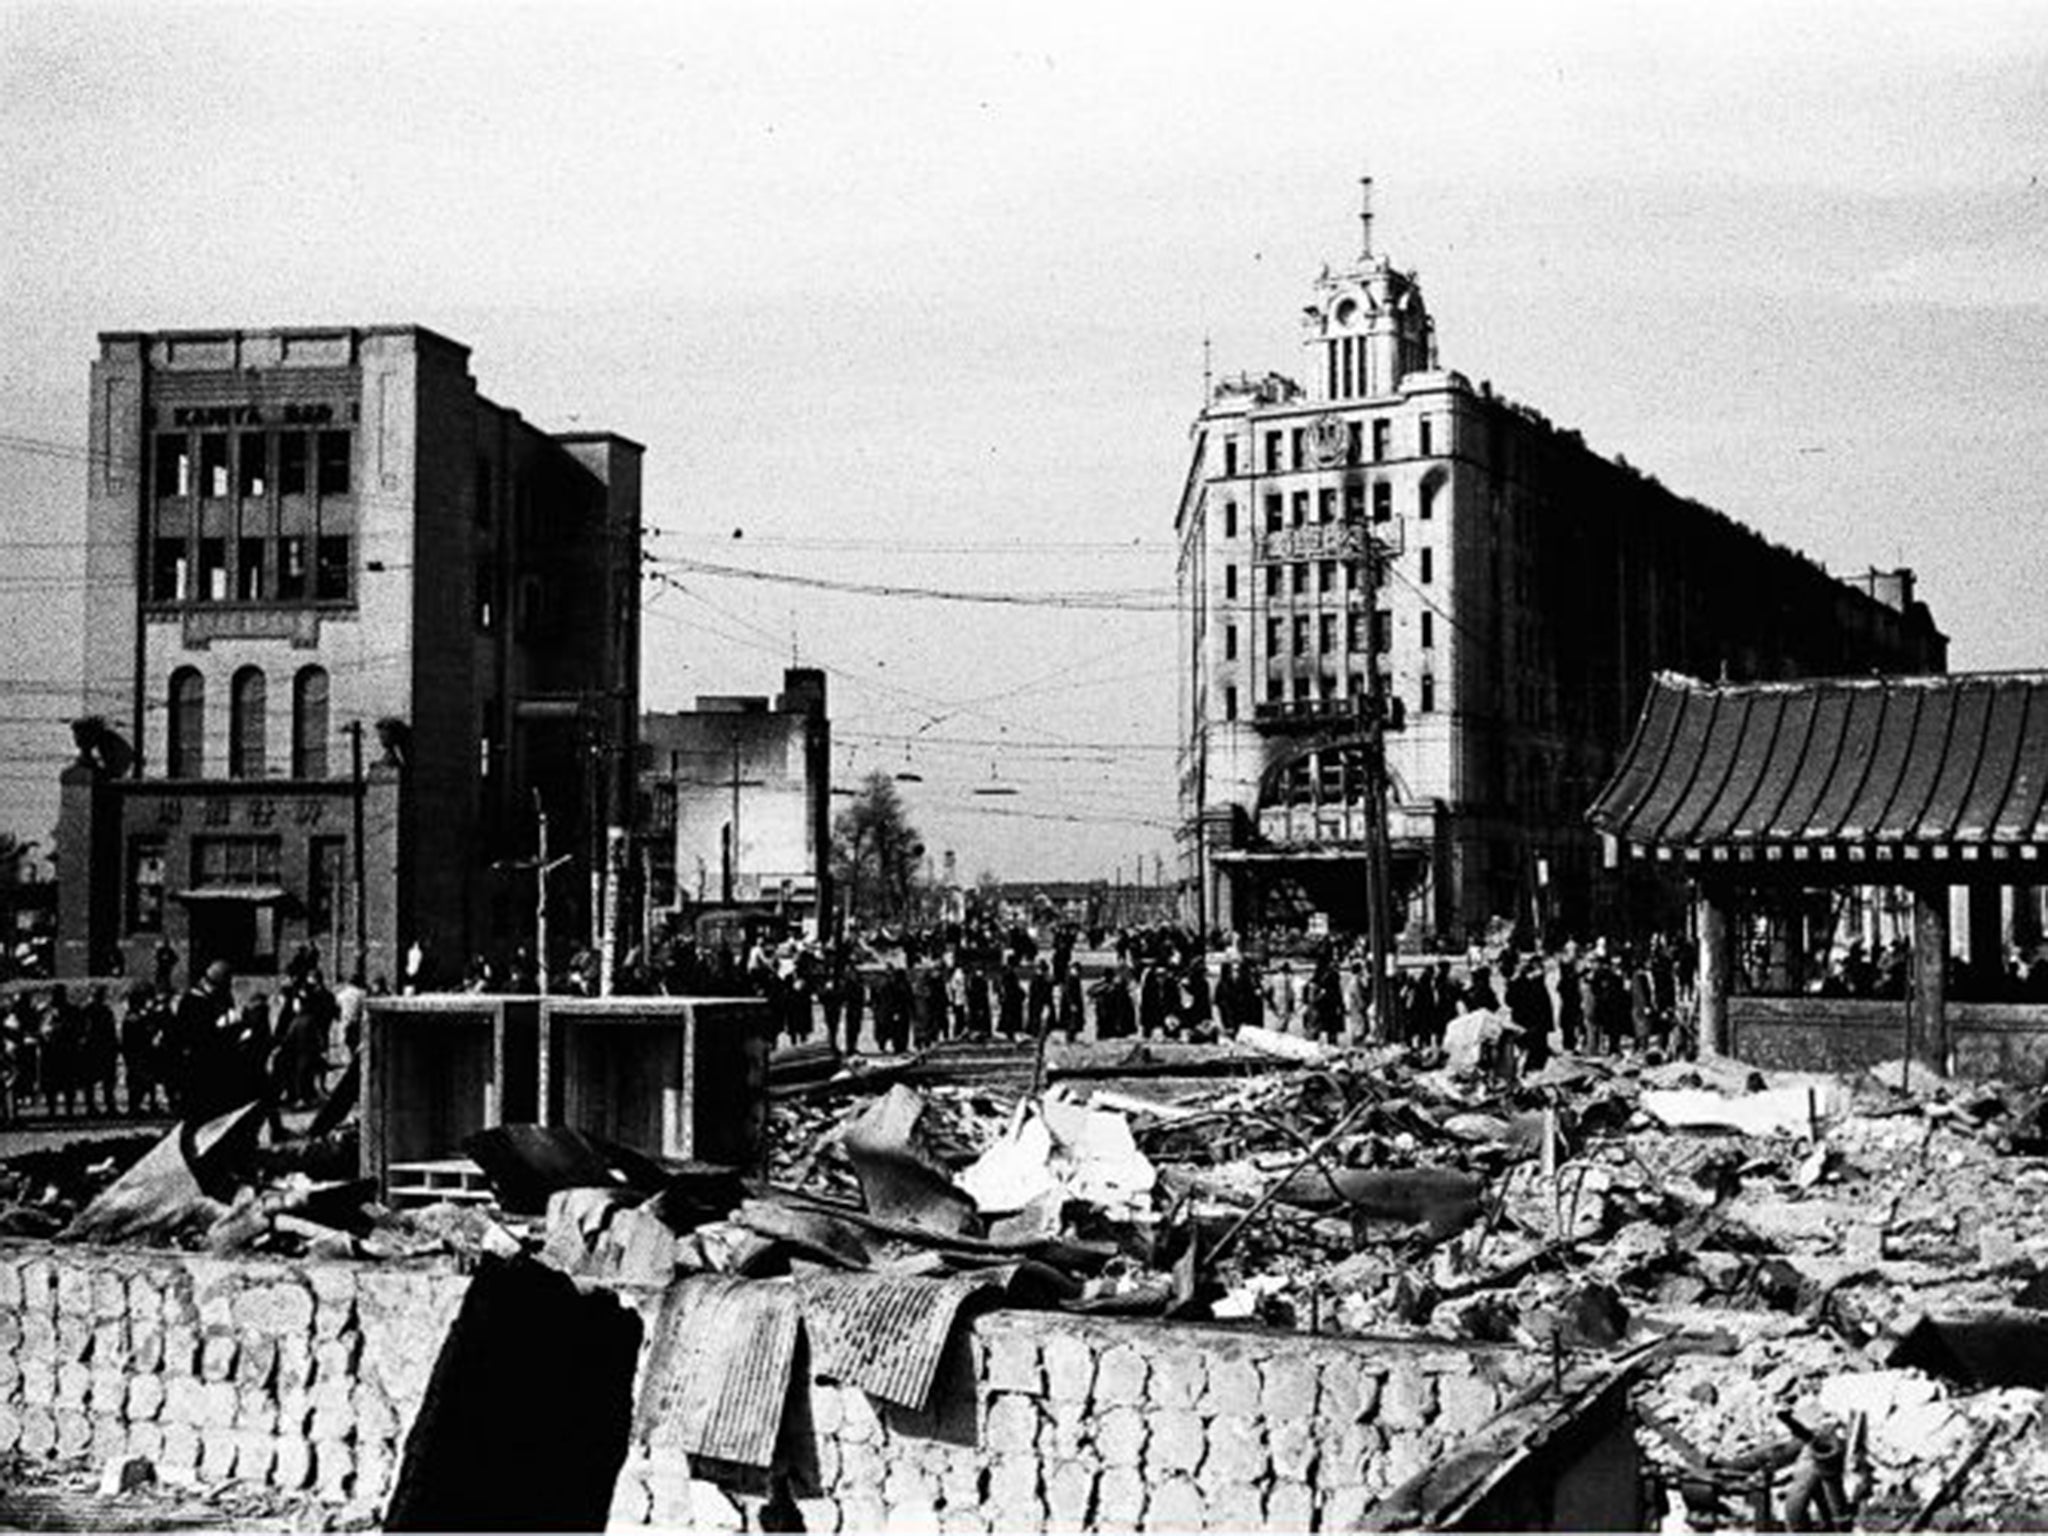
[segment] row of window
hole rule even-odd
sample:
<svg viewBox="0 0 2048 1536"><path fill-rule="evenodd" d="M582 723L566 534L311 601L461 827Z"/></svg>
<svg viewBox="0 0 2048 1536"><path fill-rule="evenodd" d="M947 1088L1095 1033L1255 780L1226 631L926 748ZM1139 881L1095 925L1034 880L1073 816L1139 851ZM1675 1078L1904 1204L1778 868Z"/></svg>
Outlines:
<svg viewBox="0 0 2048 1536"><path fill-rule="evenodd" d="M274 835L194 837L191 844L191 884L201 887L274 887L282 884L282 839ZM156 833L131 837L128 850L127 927L132 934L162 933L164 925L169 839ZM338 914L338 902L346 877L346 840L341 836L319 835L309 838L305 914L309 934L331 932ZM273 957L258 954L256 969L270 968L262 962Z"/></svg>
<svg viewBox="0 0 2048 1536"><path fill-rule="evenodd" d="M1265 431L1263 439L1263 472L1271 474L1327 467L1327 463L1318 463L1307 426ZM1384 462L1392 455L1392 421L1386 417L1371 421L1370 462ZM1354 466L1366 461L1365 422L1352 421L1345 424L1347 435L1341 462ZM1418 418L1417 455L1430 458L1435 452L1433 420L1427 416ZM1239 443L1231 438L1223 442L1224 476L1233 477L1240 473Z"/></svg>
<svg viewBox="0 0 2048 1536"><path fill-rule="evenodd" d="M264 670L252 665L237 669L230 682L228 777L236 779L260 779L269 775L267 703L268 687ZM168 693L166 775L174 779L206 778L206 680L198 668L182 667L171 674ZM323 779L329 775L329 677L319 665L299 668L292 681L290 778Z"/></svg>
<svg viewBox="0 0 2048 1536"><path fill-rule="evenodd" d="M345 534L291 535L272 537L202 537L194 539L161 535L152 541L149 583L150 601L191 603L232 602L260 603L345 602L351 598L353 538Z"/></svg>
<svg viewBox="0 0 2048 1536"><path fill-rule="evenodd" d="M1339 562L1333 559L1264 564L1266 597L1275 598L1288 594L1304 596L1311 592L1311 570L1315 573L1314 590L1325 595L1337 592ZM1427 545L1417 548L1417 582L1422 585L1433 584L1433 549ZM1229 564L1224 567L1224 601L1231 602L1239 599L1238 566ZM1363 579L1359 561L1342 562L1345 591L1358 591Z"/></svg>
<svg viewBox="0 0 2048 1536"><path fill-rule="evenodd" d="M1328 676L1315 679L1297 676L1292 680L1291 697L1297 704L1317 699L1327 703L1337 698L1336 679ZM1425 672L1419 679L1417 706L1419 713L1433 713L1436 707L1436 690L1434 676ZM1240 719L1240 694L1236 685L1228 685L1223 688L1224 720L1233 721ZM1290 696L1289 682L1276 677L1268 682L1266 696L1267 703L1279 704L1287 702ZM1348 693L1354 698L1362 696L1366 687L1363 675L1351 674ZM1391 677L1381 672L1379 682L1382 696L1389 699L1397 697Z"/></svg>
<svg viewBox="0 0 2048 1536"><path fill-rule="evenodd" d="M1393 622L1391 610L1381 609L1371 616L1370 637L1366 613L1356 612L1343 616L1348 620L1340 632L1336 613L1325 613L1315 616L1316 654L1363 654L1369 648L1378 655L1391 651ZM1289 622L1280 616L1269 617L1266 626L1266 650L1269 657L1288 653ZM1291 622L1291 654L1298 657L1310 654L1310 615L1295 615ZM1233 622L1224 627L1224 660L1236 660L1239 655L1239 629ZM1434 615L1426 611L1420 615L1420 649L1434 649Z"/></svg>
<svg viewBox="0 0 2048 1536"><path fill-rule="evenodd" d="M321 431L160 433L156 435L153 486L157 499L227 499L231 493L245 499L306 495L311 487L322 498L351 494L352 434L346 430Z"/></svg>
<svg viewBox="0 0 2048 1536"><path fill-rule="evenodd" d="M1301 528L1309 525L1312 506L1316 523L1329 524L1338 521L1338 489L1327 485L1314 492L1297 490L1289 498L1278 492L1267 492L1264 498L1264 531L1276 534L1288 527ZM1377 524L1393 520L1393 484L1379 480L1371 485L1371 520ZM1362 483L1352 482L1343 487L1342 519L1349 524L1365 520L1366 488ZM1432 520L1440 482L1434 478L1424 481L1417 490L1416 513L1419 520ZM1224 501L1224 537L1235 539L1239 532L1239 507L1235 500Z"/></svg>

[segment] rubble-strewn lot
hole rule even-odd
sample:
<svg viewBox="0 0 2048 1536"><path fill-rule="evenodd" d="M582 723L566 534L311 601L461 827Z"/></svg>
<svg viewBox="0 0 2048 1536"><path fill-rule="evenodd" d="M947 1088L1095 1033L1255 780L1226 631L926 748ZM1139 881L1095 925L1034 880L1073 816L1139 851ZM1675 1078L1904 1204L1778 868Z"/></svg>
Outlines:
<svg viewBox="0 0 2048 1536"><path fill-rule="evenodd" d="M1739 1067L1559 1059L1519 1084L1397 1049L1336 1050L1249 1030L1238 1044L951 1044L906 1062L846 1063L812 1049L778 1059L766 1169L671 1168L572 1134L512 1128L471 1144L499 1199L390 1212L349 1178L346 1141L261 1149L241 1124L166 1145L108 1144L20 1160L0 1174L0 1232L91 1235L215 1250L365 1257L534 1252L572 1275L659 1287L680 1273L919 1276L987 1287L1019 1303L1095 1313L1254 1323L1316 1333L1523 1346L1566 1367L1609 1358L1637 1371L1638 1437L1675 1530L1856 1519L1864 1528L2036 1529L2048 1523L2048 1314L2048 1143L2039 1091L1951 1083L1894 1065L1853 1079L1759 1076Z"/></svg>

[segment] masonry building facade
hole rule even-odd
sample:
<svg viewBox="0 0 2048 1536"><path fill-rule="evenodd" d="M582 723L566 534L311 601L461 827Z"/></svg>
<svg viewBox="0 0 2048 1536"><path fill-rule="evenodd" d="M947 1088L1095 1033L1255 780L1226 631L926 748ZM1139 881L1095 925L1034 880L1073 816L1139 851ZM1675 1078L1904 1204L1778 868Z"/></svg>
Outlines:
<svg viewBox="0 0 2048 1536"><path fill-rule="evenodd" d="M628 814L637 715L641 446L611 433L547 434L477 392L466 347L417 325L103 334L91 378L85 669L87 698L124 700L125 709L79 723L79 760L64 773L60 826L60 973L148 972L164 944L194 973L215 958L262 976L311 943L337 968L400 979L405 952L418 942L442 975L531 937L537 812L548 813L556 851L599 866L604 824ZM594 886L563 875L554 886L554 933L565 940L587 931Z"/></svg>
<svg viewBox="0 0 2048 1536"><path fill-rule="evenodd" d="M1358 260L1320 275L1304 317L1307 383L1272 373L1217 382L1192 429L1193 450L1176 514L1181 663L1180 842L1191 915L1221 928L1316 923L1362 932L1369 795L1363 710L1377 683L1386 702L1390 845L1401 944L1416 949L1464 943L1499 918L1539 930L1587 933L1616 923L1621 899L1583 814L1627 742L1651 676L1664 669L1732 679L1943 670L1947 646L1904 570L1846 580L1586 445L1581 438L1438 363L1433 325L1416 278L1372 249L1370 203Z"/></svg>

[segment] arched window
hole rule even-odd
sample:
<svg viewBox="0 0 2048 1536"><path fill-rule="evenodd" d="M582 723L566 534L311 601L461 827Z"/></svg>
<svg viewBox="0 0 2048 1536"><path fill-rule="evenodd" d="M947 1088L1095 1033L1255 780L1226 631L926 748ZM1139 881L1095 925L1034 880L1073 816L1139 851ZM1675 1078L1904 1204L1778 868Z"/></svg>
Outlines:
<svg viewBox="0 0 2048 1536"><path fill-rule="evenodd" d="M169 680L166 769L168 777L183 779L204 777L204 678L196 668L184 667L174 672Z"/></svg>
<svg viewBox="0 0 2048 1536"><path fill-rule="evenodd" d="M299 670L294 680L292 774L295 779L323 779L328 776L329 682L327 671L318 666L308 666Z"/></svg>
<svg viewBox="0 0 2048 1536"><path fill-rule="evenodd" d="M262 778L266 771L266 680L261 668L250 666L239 669L233 676L231 689L230 752L229 775L236 779Z"/></svg>

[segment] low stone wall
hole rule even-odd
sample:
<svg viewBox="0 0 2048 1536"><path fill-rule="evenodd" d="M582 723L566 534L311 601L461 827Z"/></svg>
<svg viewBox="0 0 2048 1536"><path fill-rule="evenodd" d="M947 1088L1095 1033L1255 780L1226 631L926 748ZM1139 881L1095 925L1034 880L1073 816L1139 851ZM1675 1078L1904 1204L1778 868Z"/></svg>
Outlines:
<svg viewBox="0 0 2048 1536"><path fill-rule="evenodd" d="M809 1530L1054 1528L1059 1529L1340 1528L1549 1373L1548 1359L1512 1348L1350 1340L1027 1312L996 1312L972 1320L942 1363L932 1411L910 1415L822 1377L799 1396L790 1440L812 1474L800 1502ZM307 1263L6 1242L0 1245L0 1450L40 1457L149 1455L167 1478L206 1485L239 1478L373 1508L388 1496L403 1440L467 1281L452 1265ZM618 1482L615 1525L737 1530L753 1524L751 1508L637 1446ZM658 1297L644 1292L627 1298L650 1319Z"/></svg>
<svg viewBox="0 0 2048 1536"><path fill-rule="evenodd" d="M1769 1070L1849 1072L1901 1057L1908 1041L1904 999L1734 996L1728 1000L1731 1052L1740 1061ZM1950 1002L1945 1007L1952 1059L1945 1067L1959 1077L2034 1082L2048 1074L2048 1004ZM1915 1035L1914 1055L1933 1066L1933 1042Z"/></svg>

